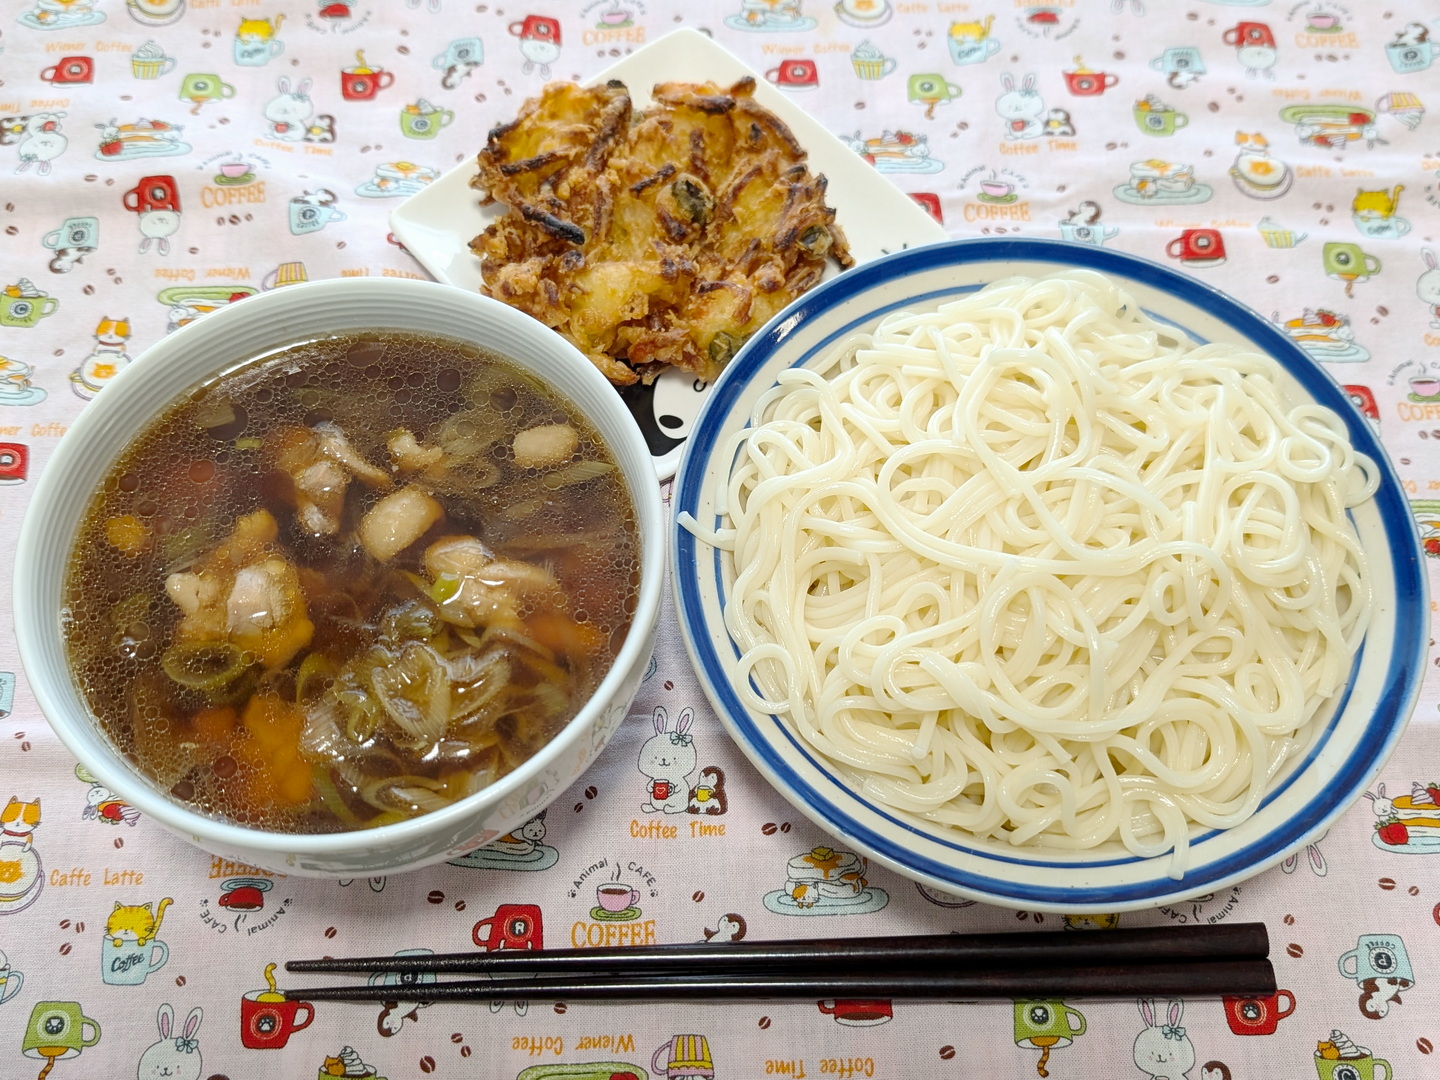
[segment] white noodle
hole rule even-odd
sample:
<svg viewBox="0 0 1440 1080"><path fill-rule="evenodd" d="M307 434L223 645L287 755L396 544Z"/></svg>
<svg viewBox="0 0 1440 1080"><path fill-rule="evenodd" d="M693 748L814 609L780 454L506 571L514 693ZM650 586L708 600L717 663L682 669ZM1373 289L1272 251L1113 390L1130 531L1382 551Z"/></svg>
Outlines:
<svg viewBox="0 0 1440 1080"><path fill-rule="evenodd" d="M1350 446L1341 420L1324 407L1285 404L1275 361L1234 344L1196 346L1143 315L1138 302L1100 274L1075 272L1044 280L1006 279L927 313L892 313L870 337L845 341L812 370L788 369L758 402L717 505L728 526L711 533L686 522L704 541L733 553L735 576L724 619L741 650L740 689L749 706L787 717L804 740L848 774L864 797L978 837L1075 851L1118 843L1140 857L1171 854L1171 876L1183 873L1190 838L1201 829L1233 827L1250 816L1322 705L1344 686L1370 614L1366 561L1345 510L1373 494L1377 470Z"/></svg>

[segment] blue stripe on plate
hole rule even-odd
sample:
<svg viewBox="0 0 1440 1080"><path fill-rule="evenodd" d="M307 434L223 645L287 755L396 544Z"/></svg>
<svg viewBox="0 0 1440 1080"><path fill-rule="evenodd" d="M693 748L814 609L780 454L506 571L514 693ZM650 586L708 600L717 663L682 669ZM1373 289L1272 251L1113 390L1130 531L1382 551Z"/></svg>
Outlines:
<svg viewBox="0 0 1440 1080"><path fill-rule="evenodd" d="M1085 862L1012 858L970 848L917 827L856 796L774 717L766 719L775 732L761 730L726 679L715 641L724 630L705 625L699 591L700 560L694 536L675 528L674 573L681 625L710 698L743 738L745 750L776 786L800 796L829 827L884 860L932 878L961 893L1065 907L1142 903L1197 893L1245 876L1253 867L1274 863L1301 839L1323 832L1355 800L1393 749L1418 693L1426 652L1426 582L1416 528L1394 470L1370 428L1334 380L1274 325L1208 286L1162 266L1116 252L1055 240L966 240L899 252L843 274L795 301L741 351L716 384L699 417L677 476L674 511L696 513L702 474L715 448L720 429L749 383L798 326L815 316L829 313L893 278L957 265L997 263L996 278L1026 269L1007 264L1048 263L1057 268L1087 268L1160 290L1219 319L1281 363L1309 395L1342 417L1353 445L1376 461L1381 483L1375 498L1395 574L1396 610L1391 614L1395 635L1381 694L1353 752L1337 766L1322 795L1248 846L1191 870L1180 883L1166 876L1167 857L1157 858L1155 878L1123 886L1077 887L1030 886L941 863L888 840L797 773L769 743L777 732L857 807L905 831L1002 870L1005 862L1073 871L1141 862L1133 856ZM846 325L806 352L800 364L842 335L888 311L978 289L960 285L859 312L847 309ZM1266 795L1265 806L1314 763L1351 698L1361 656L1332 719L1284 784ZM1213 830L1195 838L1196 846L1219 831ZM719 556L711 554L718 587Z"/></svg>

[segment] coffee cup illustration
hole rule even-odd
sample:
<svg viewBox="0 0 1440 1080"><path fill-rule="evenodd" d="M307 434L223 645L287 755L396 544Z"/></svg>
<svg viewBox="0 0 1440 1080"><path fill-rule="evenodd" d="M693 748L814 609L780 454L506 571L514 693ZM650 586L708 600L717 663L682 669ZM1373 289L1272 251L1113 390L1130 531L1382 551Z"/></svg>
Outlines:
<svg viewBox="0 0 1440 1080"><path fill-rule="evenodd" d="M334 193L325 188L317 192L294 197L288 206L290 231L295 235L304 235L321 230L332 221L345 221L347 216L333 205L336 199Z"/></svg>
<svg viewBox="0 0 1440 1080"><path fill-rule="evenodd" d="M869 42L864 41L852 51L850 58L855 72L860 79L873 81L883 78L895 70L898 62L893 58L888 58Z"/></svg>
<svg viewBox="0 0 1440 1080"><path fill-rule="evenodd" d="M343 99L351 101L371 101L380 91L392 85L394 81L394 73L383 69L373 69L365 65L364 51L356 50L357 63L354 67L341 70L341 91Z"/></svg>
<svg viewBox="0 0 1440 1080"><path fill-rule="evenodd" d="M1188 125L1189 119L1186 114L1167 107L1145 107L1144 102L1134 106L1133 115L1138 128L1146 134L1163 137L1173 136L1175 132Z"/></svg>
<svg viewBox="0 0 1440 1080"><path fill-rule="evenodd" d="M406 137L417 139L430 139L436 137L441 129L453 122L455 115L451 110L438 108L423 99L414 104L405 106L401 109L399 119L402 132Z"/></svg>
<svg viewBox="0 0 1440 1080"><path fill-rule="evenodd" d="M684 1034L674 1036L658 1047L652 1056L651 1071L658 1076L669 1078L692 1077L714 1077L714 1067L706 1035Z"/></svg>
<svg viewBox="0 0 1440 1080"><path fill-rule="evenodd" d="M28 447L23 443L0 442L0 485L11 485L25 482L28 475ZM13 702L13 684L7 681L4 687L9 688Z"/></svg>
<svg viewBox="0 0 1440 1080"><path fill-rule="evenodd" d="M1206 70L1199 49L1193 46L1177 46L1164 49L1161 56L1149 61L1152 68L1171 75L1178 74L1188 74L1195 75L1204 74Z"/></svg>
<svg viewBox="0 0 1440 1080"><path fill-rule="evenodd" d="M829 999L816 1002L820 1012L834 1017L835 1021L843 1026L858 1027L878 1026L888 1022L893 1018L892 1002L888 1000Z"/></svg>
<svg viewBox="0 0 1440 1080"><path fill-rule="evenodd" d="M85 56L68 56L60 59L53 65L42 70L40 76L43 80L57 85L76 84L88 84L93 82L94 66L92 58Z"/></svg>
<svg viewBox="0 0 1440 1080"><path fill-rule="evenodd" d="M946 103L962 95L961 87L948 83L940 74L918 74L910 76L908 84L908 100L912 103L929 105Z"/></svg>
<svg viewBox="0 0 1440 1080"><path fill-rule="evenodd" d="M206 73L192 73L183 77L178 96L181 100L190 101L197 107L205 103L234 97L236 90L233 85L223 82L218 75Z"/></svg>
<svg viewBox="0 0 1440 1080"><path fill-rule="evenodd" d="M276 38L257 40L248 40L237 37L233 43L233 56L236 63L243 66L262 66L283 52L285 47L284 42Z"/></svg>
<svg viewBox="0 0 1440 1080"><path fill-rule="evenodd" d="M1095 96L1116 85L1120 79L1114 73L1096 72L1063 72L1069 91L1075 96Z"/></svg>
<svg viewBox="0 0 1440 1080"><path fill-rule="evenodd" d="M11 968L8 959L2 951L0 951L0 1006L18 994L24 983L24 974ZM8 707L5 712L0 715L8 714Z"/></svg>
<svg viewBox="0 0 1440 1080"><path fill-rule="evenodd" d="M1346 242L1328 242L1323 246L1322 259L1326 274L1346 281L1347 285L1365 280L1379 272L1381 265L1380 261L1374 256L1364 252L1357 244Z"/></svg>
<svg viewBox="0 0 1440 1080"><path fill-rule="evenodd" d="M156 210L180 211L177 185L174 177L169 175L144 176L135 187L123 193L122 202L127 210L143 214Z"/></svg>
<svg viewBox="0 0 1440 1080"><path fill-rule="evenodd" d="M1338 960L1338 967L1341 974L1360 983L1370 979L1401 979L1414 983L1414 975L1410 959L1403 942L1398 936L1386 934L1368 934L1359 936L1356 948L1341 955Z"/></svg>
<svg viewBox="0 0 1440 1080"><path fill-rule="evenodd" d="M1385 48L1387 58L1393 70L1401 74L1412 73L1428 69L1440 51L1440 43L1428 41L1411 43L1390 43Z"/></svg>
<svg viewBox="0 0 1440 1080"><path fill-rule="evenodd" d="M47 1060L46 1072L54 1061L78 1057L84 1049L95 1045L101 1039L101 1027L96 1021L84 1015L80 1003L64 1001L41 1001L34 1006L22 1040L22 1054L27 1057Z"/></svg>
<svg viewBox="0 0 1440 1080"><path fill-rule="evenodd" d="M173 70L177 63L176 59L165 54L163 50L152 41L147 43L131 55L132 74L136 79L147 80L157 79Z"/></svg>
<svg viewBox="0 0 1440 1080"><path fill-rule="evenodd" d="M1314 1059L1319 1080L1394 1080L1394 1073L1388 1060L1375 1057L1368 1052L1360 1056L1352 1058L1329 1059L1317 1055Z"/></svg>
<svg viewBox="0 0 1440 1080"><path fill-rule="evenodd" d="M7 288L0 295L0 326L18 327L34 327L44 318L49 317L58 309L59 301L55 298L43 293L22 293L18 287L12 286Z"/></svg>
<svg viewBox="0 0 1440 1080"><path fill-rule="evenodd" d="M60 227L46 234L42 239L42 244L49 249L56 250L64 248L94 248L98 246L98 217L73 217L65 219Z"/></svg>
<svg viewBox="0 0 1440 1080"><path fill-rule="evenodd" d="M153 939L144 944L108 935L101 938L101 969L102 981L109 985L140 985L155 971L164 966L169 956L168 944L158 939Z"/></svg>
<svg viewBox="0 0 1440 1080"><path fill-rule="evenodd" d="M1059 226L1063 239L1076 242L1100 246L1118 234L1119 229L1115 226L1082 224L1071 222L1062 222Z"/></svg>
<svg viewBox="0 0 1440 1080"><path fill-rule="evenodd" d="M271 963L265 968L266 990L248 992L242 996L240 1012L242 1045L250 1049L280 1049L286 1045L291 1035L309 1026L315 1015L313 1006L308 1002L291 1000L277 990L274 976L275 964Z"/></svg>
<svg viewBox="0 0 1440 1080"><path fill-rule="evenodd" d="M432 61L432 67L441 70L466 64L482 64L484 55L483 42L478 36L453 40L441 54L437 55Z"/></svg>
<svg viewBox="0 0 1440 1080"><path fill-rule="evenodd" d="M1000 41L991 37L977 38L949 36L947 40L953 62L959 65L973 64L982 62L999 51L1001 45Z"/></svg>
<svg viewBox="0 0 1440 1080"><path fill-rule="evenodd" d="M1295 1007L1295 999L1290 991L1281 989L1267 996L1224 996L1222 1000L1229 1028L1237 1035L1269 1035L1276 1031L1279 1021L1292 1014Z"/></svg>
<svg viewBox="0 0 1440 1080"><path fill-rule="evenodd" d="M1173 258L1177 258L1183 263L1192 267L1213 266L1225 262L1226 256L1223 238L1218 230L1207 228L1184 229L1180 236L1167 243L1166 254Z"/></svg>
<svg viewBox="0 0 1440 1080"><path fill-rule="evenodd" d="M488 951L507 949L537 950L543 948L543 933L541 909L534 904L502 904L497 906L495 914L480 920L472 926L472 941L478 946Z"/></svg>
<svg viewBox="0 0 1440 1080"><path fill-rule="evenodd" d="M1026 999L1014 1002L1013 1038L1016 1044L1053 1049L1070 1045L1076 1037L1084 1034L1087 1028L1085 1017L1077 1010L1058 1000Z"/></svg>
<svg viewBox="0 0 1440 1080"><path fill-rule="evenodd" d="M616 882L605 882L596 887L597 904L604 912L617 913L628 910L636 905L640 897L639 891L631 886Z"/></svg>
<svg viewBox="0 0 1440 1080"><path fill-rule="evenodd" d="M786 60L776 68L771 69L764 74L767 80L784 89L796 90L817 88L819 84L818 68L813 60L800 58Z"/></svg>

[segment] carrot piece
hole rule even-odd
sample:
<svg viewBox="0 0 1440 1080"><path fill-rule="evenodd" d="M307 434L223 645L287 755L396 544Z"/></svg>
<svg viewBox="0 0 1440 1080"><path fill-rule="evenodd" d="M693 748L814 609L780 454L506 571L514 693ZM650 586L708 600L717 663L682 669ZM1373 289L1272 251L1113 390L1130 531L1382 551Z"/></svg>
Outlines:
<svg viewBox="0 0 1440 1080"><path fill-rule="evenodd" d="M208 706L198 711L190 720L198 741L210 748L225 746L231 741L238 718L236 711L230 706Z"/></svg>
<svg viewBox="0 0 1440 1080"><path fill-rule="evenodd" d="M126 556L132 558L137 557L149 548L151 541L150 528L139 518L131 513L108 518L105 523L106 538L110 545Z"/></svg>
<svg viewBox="0 0 1440 1080"><path fill-rule="evenodd" d="M570 657L581 657L593 655L604 646L604 635L595 627L587 623L578 623L559 612L542 612L530 616L525 621L526 633L537 642L556 653Z"/></svg>

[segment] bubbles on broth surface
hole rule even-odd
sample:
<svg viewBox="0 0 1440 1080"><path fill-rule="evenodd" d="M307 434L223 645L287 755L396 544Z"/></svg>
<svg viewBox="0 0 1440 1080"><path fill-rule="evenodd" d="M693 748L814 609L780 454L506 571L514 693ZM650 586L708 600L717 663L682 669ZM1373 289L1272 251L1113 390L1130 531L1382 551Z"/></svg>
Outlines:
<svg viewBox="0 0 1440 1080"><path fill-rule="evenodd" d="M622 476L596 432L569 404L499 355L444 337L378 330L307 341L252 359L176 402L133 440L109 471L87 508L67 569L67 645L80 690L116 747L163 791L205 814L272 830L323 833L378 825L437 808L497 780L546 743L588 699L625 639L637 599L639 568L635 518ZM525 451L516 461L515 435L545 426L573 431L573 453Z"/></svg>

